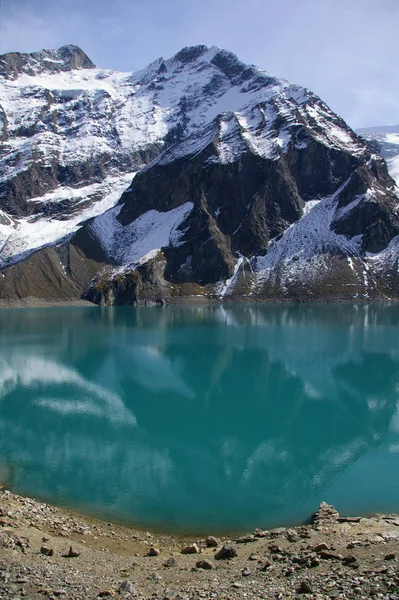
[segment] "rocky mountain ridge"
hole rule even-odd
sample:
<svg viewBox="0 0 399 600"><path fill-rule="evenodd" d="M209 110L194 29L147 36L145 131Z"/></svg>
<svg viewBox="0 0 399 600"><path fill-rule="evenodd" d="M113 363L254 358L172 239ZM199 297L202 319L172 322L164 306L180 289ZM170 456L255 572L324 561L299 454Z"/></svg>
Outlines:
<svg viewBox="0 0 399 600"><path fill-rule="evenodd" d="M369 141L378 153L386 160L390 174L398 183L399 179L399 125L394 126L386 126L363 128L356 131L360 136Z"/></svg>
<svg viewBox="0 0 399 600"><path fill-rule="evenodd" d="M168 302L196 296L224 299L361 299L394 298L398 295L397 270L399 222L397 189L377 148L355 133L313 93L239 61L236 55L216 47L198 46L184 49L169 60L159 59L141 71L130 74L98 69L78 47L68 46L58 50L0 56L0 262L3 268L0 297L87 298L98 303L125 303Z"/></svg>

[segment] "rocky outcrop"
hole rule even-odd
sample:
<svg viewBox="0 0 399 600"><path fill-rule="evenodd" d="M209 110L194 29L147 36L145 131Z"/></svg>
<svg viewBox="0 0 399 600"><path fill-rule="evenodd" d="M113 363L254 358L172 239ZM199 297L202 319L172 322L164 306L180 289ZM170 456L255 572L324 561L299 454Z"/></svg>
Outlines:
<svg viewBox="0 0 399 600"><path fill-rule="evenodd" d="M155 257L134 268L117 271L109 268L102 269L94 278L89 287L82 297L96 304L113 306L114 305L163 305L169 303L176 303L192 299L198 300L212 298L214 294L214 285L202 286L194 282L179 284L172 283L165 278L166 259L163 253L159 252Z"/></svg>
<svg viewBox="0 0 399 600"><path fill-rule="evenodd" d="M386 248L389 243L399 232L399 220L396 209L399 201L393 190L393 183L387 172L385 161L374 159L369 166L363 165L353 172L345 188L340 194L336 213L331 226L335 232L349 237L362 236L361 251L366 252L376 253Z"/></svg>
<svg viewBox="0 0 399 600"><path fill-rule="evenodd" d="M66 45L57 50L45 50L28 54L19 53L17 52L0 55L0 76L7 78L5 79L15 80L19 75L24 74L34 76L44 72L51 73L57 73L81 69L90 69L95 68L94 64L88 57L79 47L72 45Z"/></svg>
<svg viewBox="0 0 399 600"><path fill-rule="evenodd" d="M51 246L41 250L12 266L0 271L0 300L21 300L32 297L41 300L75 300L80 298L100 268L104 266L105 256L100 247L89 236L86 231L80 231L74 238L72 242L66 242L59 246Z"/></svg>

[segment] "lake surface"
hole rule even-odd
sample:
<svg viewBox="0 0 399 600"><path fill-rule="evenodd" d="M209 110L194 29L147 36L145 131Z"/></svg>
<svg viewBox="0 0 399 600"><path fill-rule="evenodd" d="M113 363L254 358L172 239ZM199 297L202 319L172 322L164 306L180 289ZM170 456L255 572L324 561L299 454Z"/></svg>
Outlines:
<svg viewBox="0 0 399 600"><path fill-rule="evenodd" d="M234 531L304 522L323 500L334 504L342 514L399 511L399 305L350 306L346 305L243 305L203 306L152 308L68 308L0 310L0 476L13 491L96 515L145 527L202 532Z"/></svg>

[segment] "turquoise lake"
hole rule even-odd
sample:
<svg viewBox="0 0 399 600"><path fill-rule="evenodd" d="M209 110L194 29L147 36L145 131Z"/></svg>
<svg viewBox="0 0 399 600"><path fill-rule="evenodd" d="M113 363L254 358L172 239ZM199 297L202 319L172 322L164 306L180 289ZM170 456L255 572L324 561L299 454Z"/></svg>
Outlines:
<svg viewBox="0 0 399 600"><path fill-rule="evenodd" d="M237 304L138 308L68 308L0 310L0 477L10 490L86 513L147 528L192 532L242 531L305 522L323 499L332 504L344 515L399 511L399 305L242 305Z"/></svg>

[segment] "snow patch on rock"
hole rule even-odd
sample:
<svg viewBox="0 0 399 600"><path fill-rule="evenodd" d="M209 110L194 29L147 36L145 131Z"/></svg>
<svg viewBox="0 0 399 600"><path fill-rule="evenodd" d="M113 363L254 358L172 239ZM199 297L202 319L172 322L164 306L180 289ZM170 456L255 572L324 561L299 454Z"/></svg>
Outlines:
<svg viewBox="0 0 399 600"><path fill-rule="evenodd" d="M160 212L156 210L149 210L130 224L125 226L120 223L117 218L121 209L119 205L95 219L90 226L91 230L106 251L108 258L113 264L130 268L144 257L148 260L154 256L161 248L169 245L172 239L175 244L179 237L177 229L187 217L194 206L190 201L178 207L166 212Z"/></svg>

